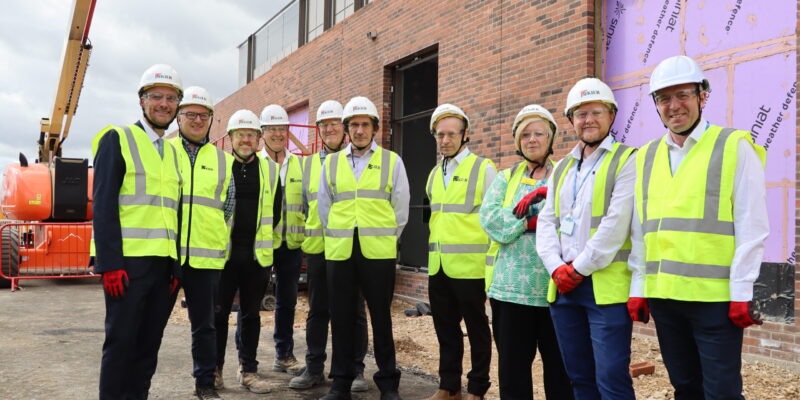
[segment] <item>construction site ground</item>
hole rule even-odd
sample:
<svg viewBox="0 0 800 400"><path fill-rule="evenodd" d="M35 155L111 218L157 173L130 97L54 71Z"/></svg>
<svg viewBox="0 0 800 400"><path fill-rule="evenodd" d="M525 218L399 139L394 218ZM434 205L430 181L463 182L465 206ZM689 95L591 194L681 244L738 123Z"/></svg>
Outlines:
<svg viewBox="0 0 800 400"><path fill-rule="evenodd" d="M23 282L24 289L18 293L0 289L0 331L3 341L0 357L0 399L89 399L97 397L99 365L104 334L103 327L104 310L102 288L97 279L75 280L36 280ZM394 335L398 361L403 372L400 391L404 400L425 399L437 389L438 348L431 317L405 317L403 310L413 305L396 299L393 308ZM190 332L186 311L177 304L165 332L151 391L150 399L191 399L193 389ZM800 374L772 364L745 361L743 368L745 395L748 399L800 399ZM632 344L632 362L649 361L655 364L655 374L633 378L638 400L673 399L672 392L655 339L635 337ZM235 318L231 318L230 340L226 360L224 375L227 388L219 393L226 399L274 398L279 399L317 399L328 391L328 384L305 392L284 388L273 394L263 395L252 394L239 387L235 379L236 354L232 339ZM262 315L262 334L258 352L262 375L275 382L287 383L291 376L269 371L274 352L272 339L273 313L264 311ZM301 292L298 300L295 328L295 353L301 361L305 351L304 331L307 306L305 292ZM543 399L541 364L538 357L533 366L535 398ZM491 370L492 386L486 398L499 399L497 380L497 356L494 352ZM376 399L379 395L373 383L370 392L353 395L357 399ZM368 376L376 370L371 349L366 361ZM465 341L466 349L465 360L469 360L469 344Z"/></svg>

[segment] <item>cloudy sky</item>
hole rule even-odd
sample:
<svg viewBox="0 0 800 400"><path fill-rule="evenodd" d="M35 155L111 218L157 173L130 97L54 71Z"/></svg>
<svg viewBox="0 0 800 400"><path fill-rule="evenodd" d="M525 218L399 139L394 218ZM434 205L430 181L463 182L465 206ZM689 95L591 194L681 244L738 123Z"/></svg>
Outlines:
<svg viewBox="0 0 800 400"><path fill-rule="evenodd" d="M238 45L289 2L289 0L171 0L167 1L145 0L130 1L98 0L89 36L94 47L77 112L64 147L63 156L68 157L90 158L90 144L94 135L106 125L132 123L141 115L136 95L137 85L142 72L152 64L165 63L174 66L182 78L184 86L197 85L206 87L217 101L238 89ZM62 55L72 4L71 0L4 0L0 21L0 161L0 168L18 160L18 153L23 152L31 162L37 157L37 146L41 118L50 115L62 61Z"/></svg>

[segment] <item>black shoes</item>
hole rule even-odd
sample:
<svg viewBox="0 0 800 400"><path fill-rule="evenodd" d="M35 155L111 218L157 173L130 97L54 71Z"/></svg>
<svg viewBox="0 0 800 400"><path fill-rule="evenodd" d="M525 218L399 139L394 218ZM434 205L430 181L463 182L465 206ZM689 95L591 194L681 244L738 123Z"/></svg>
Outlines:
<svg viewBox="0 0 800 400"><path fill-rule="evenodd" d="M195 392L196 397L201 400L207 400L222 399L214 388L213 386L197 386Z"/></svg>
<svg viewBox="0 0 800 400"><path fill-rule="evenodd" d="M351 400L352 398L350 393L338 392L340 391L331 390L330 392L318 400Z"/></svg>

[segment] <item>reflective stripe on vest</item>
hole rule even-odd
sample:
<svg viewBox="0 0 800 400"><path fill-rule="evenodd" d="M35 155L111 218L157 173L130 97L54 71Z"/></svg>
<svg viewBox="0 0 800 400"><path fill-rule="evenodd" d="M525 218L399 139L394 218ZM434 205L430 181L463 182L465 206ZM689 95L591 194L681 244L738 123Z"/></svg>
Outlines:
<svg viewBox="0 0 800 400"><path fill-rule="evenodd" d="M426 193L431 203L431 208L428 268L429 275L435 275L441 266L448 277L459 279L479 279L485 277L485 257L489 247L489 237L480 225L479 216L485 177L485 169L488 164L495 168L490 160L479 157L472 152L455 169L451 182L445 189L441 163L434 167L428 178Z"/></svg>
<svg viewBox="0 0 800 400"><path fill-rule="evenodd" d="M278 247L282 242L286 242L288 249L298 249L302 244L304 239L305 223L305 216L303 210L302 189L303 191L303 172L301 159L292 153L288 154L287 169L284 183L282 182L283 187L282 208L282 215L280 220L273 233L273 239Z"/></svg>
<svg viewBox="0 0 800 400"><path fill-rule="evenodd" d="M301 247L303 252L307 254L319 254L324 252L324 244L322 223L319 217L318 210L317 194L319 189L321 174L321 160L320 153L317 153L304 159L303 176L303 192L308 203L308 211L305 223L305 234L303 243Z"/></svg>
<svg viewBox="0 0 800 400"><path fill-rule="evenodd" d="M362 254L369 259L396 259L397 227L395 215L390 200L393 183L391 179L396 163L397 155L391 151L378 147L371 157L366 167L357 181L344 151L326 157L325 172L329 190L333 198L324 240L326 258L330 260L345 260L351 257L355 227L358 226L358 233Z"/></svg>
<svg viewBox="0 0 800 400"><path fill-rule="evenodd" d="M636 205L643 231L646 254L645 296L686 301L730 301L729 284L730 268L735 250L735 241L733 215L733 184L738 155L738 142L745 139L751 144L764 162L763 148L754 145L748 132L711 125L682 161L673 177L671 170L665 137L650 142L642 148L644 158L637 160ZM696 171L706 171L705 175L694 173Z"/></svg>
<svg viewBox="0 0 800 400"><path fill-rule="evenodd" d="M593 237L602 220L608 211L617 176L626 162L636 150L635 148L616 142L612 145L612 150L600 156L604 157L594 176L594 185L591 204L590 238ZM627 261L632 245L629 236L616 254L609 265L592 273L592 278L596 304L601 305L627 302L630 288L631 274L627 267ZM560 238L560 206L561 196L560 192L567 172L574 162L575 158L567 157L558 163L554 172L555 194L554 205L556 228ZM551 278L548 289L548 301L553 302L556 298L557 289Z"/></svg>
<svg viewBox="0 0 800 400"><path fill-rule="evenodd" d="M177 259L176 233L178 229L177 211L180 187L182 183L181 175L178 167L175 149L167 143L164 144L163 158L158 152L146 133L136 125L120 127L109 126L100 131L93 140L93 156L96 156L100 140L107 132L113 129L118 133L121 154L125 163L125 172L119 192L119 214L122 243L122 252L125 257L166 256ZM95 256L94 237L90 247L90 253Z"/></svg>
<svg viewBox="0 0 800 400"><path fill-rule="evenodd" d="M200 146L197 151L193 165L180 136L169 140L176 150L182 175L187 177L182 188L182 204L179 264L201 269L223 269L229 255L230 229L233 218L225 221L224 208L232 173L233 157L210 143Z"/></svg>
<svg viewBox="0 0 800 400"><path fill-rule="evenodd" d="M257 227L254 245L254 252L257 262L263 267L271 266L273 262L274 248L281 245L274 240L273 225L274 221L273 208L276 193L279 182L279 170L277 164L269 159L259 157L259 207L257 217Z"/></svg>

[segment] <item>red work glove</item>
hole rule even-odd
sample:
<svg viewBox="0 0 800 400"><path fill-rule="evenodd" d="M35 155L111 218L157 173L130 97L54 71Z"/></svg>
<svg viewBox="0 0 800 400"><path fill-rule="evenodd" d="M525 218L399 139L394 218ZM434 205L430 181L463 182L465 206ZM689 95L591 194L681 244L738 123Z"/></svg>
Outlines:
<svg viewBox="0 0 800 400"><path fill-rule="evenodd" d="M537 227L538 220L538 216L534 216L534 217L529 218L527 224L527 230L530 231L536 231Z"/></svg>
<svg viewBox="0 0 800 400"><path fill-rule="evenodd" d="M102 278L104 290L113 298L117 299L123 297L125 294L126 289L129 283L129 279L125 270L115 270L113 271L109 271L102 273Z"/></svg>
<svg viewBox="0 0 800 400"><path fill-rule="evenodd" d="M650 318L649 311L649 305L646 299L641 297L630 297L627 303L627 307L629 315L632 321L638 321L644 323L648 323Z"/></svg>
<svg viewBox="0 0 800 400"><path fill-rule="evenodd" d="M513 211L514 215L519 219L521 219L527 216L530 205L539 203L546 198L547 187L543 186L536 189L530 193L525 196L518 202Z"/></svg>
<svg viewBox="0 0 800 400"><path fill-rule="evenodd" d="M729 307L729 311L728 315L733 324L741 328L746 328L753 325L761 325L763 322L754 311L750 308L750 302L739 302L731 301Z"/></svg>
<svg viewBox="0 0 800 400"><path fill-rule="evenodd" d="M553 273L552 277L557 287L560 294L565 294L575 289L582 281L584 277L575 271L572 264L564 264L556 269Z"/></svg>
<svg viewBox="0 0 800 400"><path fill-rule="evenodd" d="M172 296L177 290L179 286L179 280L175 277L171 277L171 279L169 283L169 296Z"/></svg>

